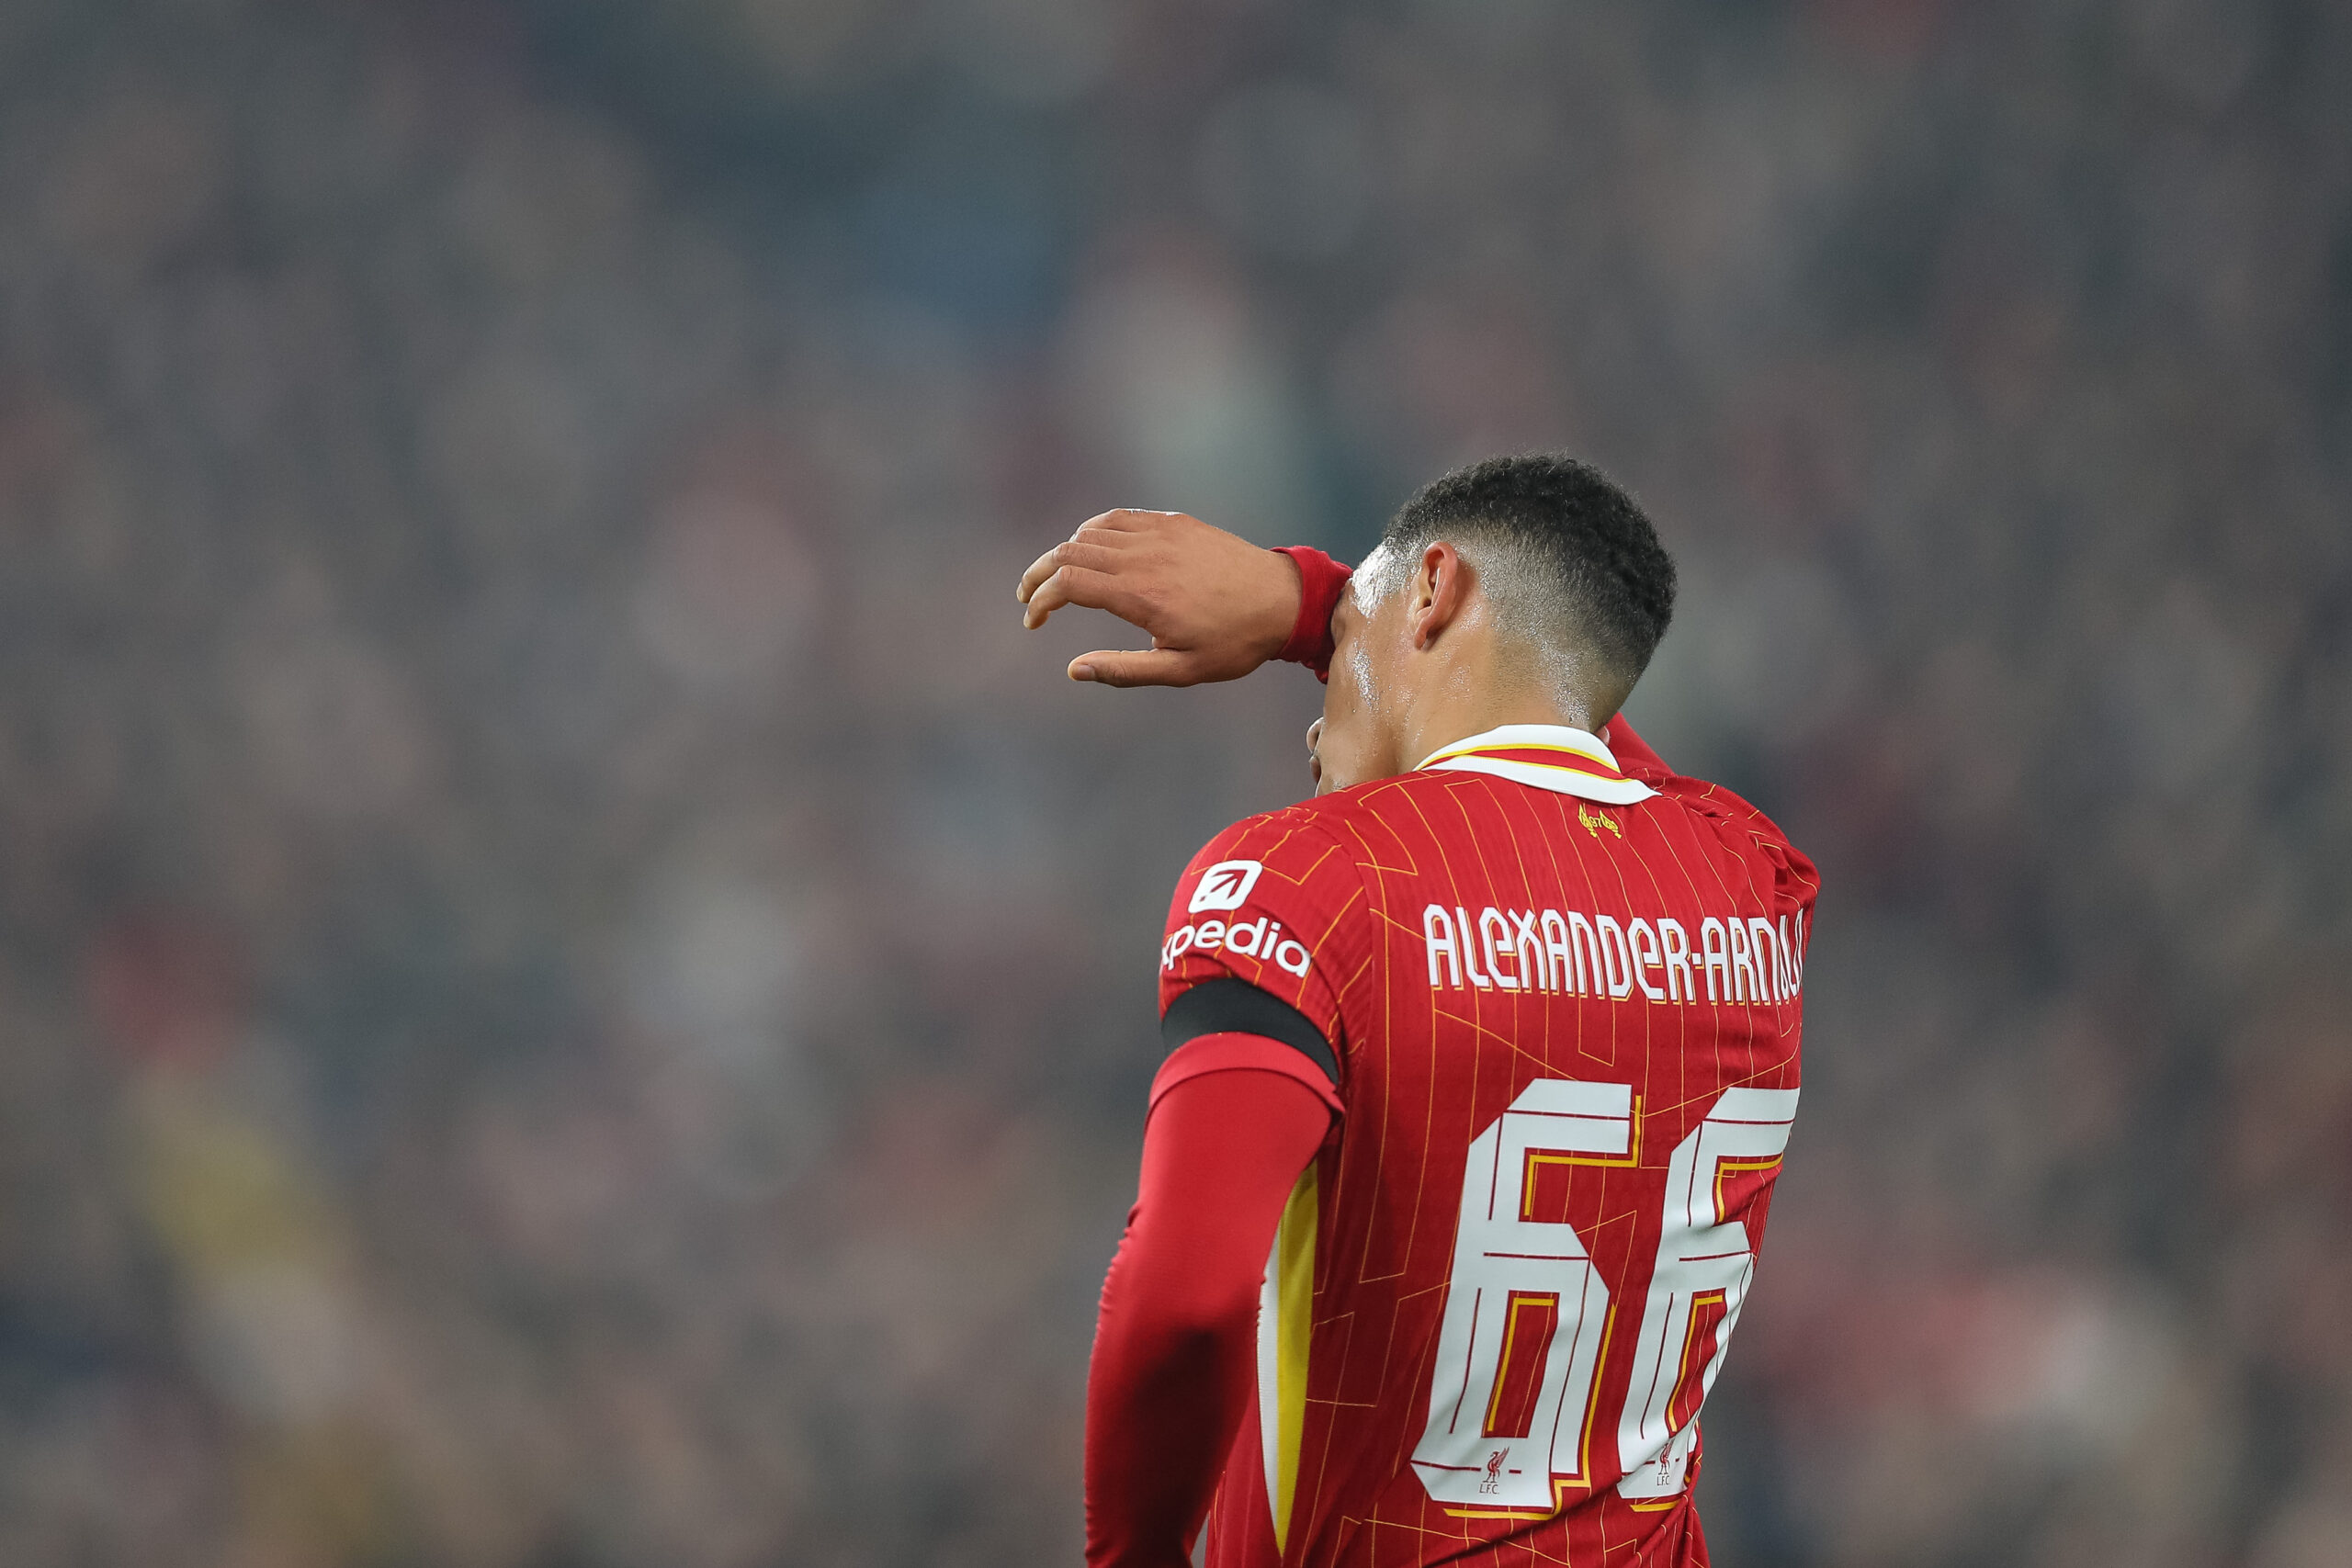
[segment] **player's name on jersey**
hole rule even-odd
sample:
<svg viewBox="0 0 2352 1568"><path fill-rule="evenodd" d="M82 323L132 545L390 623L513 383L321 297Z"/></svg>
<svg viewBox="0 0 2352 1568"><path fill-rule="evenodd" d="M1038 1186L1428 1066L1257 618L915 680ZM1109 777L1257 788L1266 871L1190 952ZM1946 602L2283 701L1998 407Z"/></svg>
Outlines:
<svg viewBox="0 0 2352 1568"><path fill-rule="evenodd" d="M1431 987L1544 993L1679 1004L1697 1002L1777 1005L1795 998L1804 980L1804 917L1704 917L1692 931L1671 917L1618 919L1610 915L1555 910L1509 910L1488 906L1473 917L1466 908L1430 903L1421 917Z"/></svg>

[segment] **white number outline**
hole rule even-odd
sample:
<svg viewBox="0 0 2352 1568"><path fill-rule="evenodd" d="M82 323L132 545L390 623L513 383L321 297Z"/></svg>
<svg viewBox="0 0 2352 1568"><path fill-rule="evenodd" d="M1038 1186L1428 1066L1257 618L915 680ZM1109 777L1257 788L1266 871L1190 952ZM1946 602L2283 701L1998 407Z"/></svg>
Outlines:
<svg viewBox="0 0 2352 1568"><path fill-rule="evenodd" d="M1474 1140L1468 1151L1452 1273L1432 1368L1429 1416L1411 1461L1431 1500L1459 1507L1549 1515L1561 1487L1589 1486L1589 1439L1597 1423L1596 1385L1614 1305L1573 1225L1526 1219L1529 1172L1539 1162L1632 1166L1639 1157L1639 1106L1630 1085L1538 1078ZM1755 1269L1745 1223L1722 1213L1724 1178L1776 1164L1784 1151L1799 1095L1797 1089L1728 1089L1672 1153L1659 1243L1636 1340L1632 1388L1618 1421L1619 1495L1638 1506L1657 1506L1684 1491L1700 1412L1722 1366ZM1506 1360L1505 1323L1514 1295L1555 1294L1557 1315L1528 1431L1518 1438L1483 1435ZM1667 1419L1688 1371L1668 1350L1688 1338L1695 1302L1720 1292L1724 1309L1690 1416L1678 1429Z"/></svg>
<svg viewBox="0 0 2352 1568"><path fill-rule="evenodd" d="M1550 1507L1555 1472L1583 1476L1591 1392L1610 1311L1609 1292L1571 1225L1525 1219L1530 1156L1551 1151L1629 1164L1634 1156L1634 1100L1629 1085L1539 1078L1469 1145L1447 1304L1435 1360L1428 1420L1411 1461L1429 1495L1438 1502L1506 1508ZM1501 1375L1510 1303L1520 1292L1556 1295L1558 1312L1527 1435L1514 1439L1484 1436ZM1482 1343L1495 1347L1491 1359L1477 1356ZM1577 1413L1564 1431L1563 1411Z"/></svg>
<svg viewBox="0 0 2352 1568"><path fill-rule="evenodd" d="M1708 1114L1677 1146L1669 1164L1664 1221L1635 1352L1631 1388L1645 1391L1638 1406L1630 1393L1619 1419L1620 1496L1646 1502L1677 1496L1686 1488L1688 1461L1698 1431L1698 1415L1719 1373L1754 1275L1755 1252L1744 1220L1723 1213L1723 1186L1727 1174L1772 1167L1784 1153L1800 1091L1736 1087L1724 1090ZM1669 1409L1685 1378L1684 1357L1696 1301L1715 1292L1722 1294L1724 1313L1690 1417L1679 1429L1668 1424Z"/></svg>

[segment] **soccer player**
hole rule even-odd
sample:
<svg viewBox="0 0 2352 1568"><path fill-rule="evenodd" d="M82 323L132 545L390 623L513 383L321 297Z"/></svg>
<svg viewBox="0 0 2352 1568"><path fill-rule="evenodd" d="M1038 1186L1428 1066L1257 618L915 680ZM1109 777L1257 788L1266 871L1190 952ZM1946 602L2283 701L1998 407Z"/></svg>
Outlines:
<svg viewBox="0 0 2352 1568"><path fill-rule="evenodd" d="M1626 494L1583 463L1544 457L1497 459L1441 478L1408 502L1354 577L1314 551L1270 554L1177 514L1110 513L1041 560L1022 583L1033 626L1062 603L1099 604L1154 632L1152 651L1085 655L1072 675L1127 685L1233 677L1278 653L1327 671L1325 713L1308 734L1315 798L1237 823L1209 842L1178 882L1159 956L1165 1063L1151 1088L1138 1198L1103 1292L1090 1382L1086 1461L1088 1560L1102 1568L1180 1568L1204 1523L1216 1568L1431 1563L1704 1564L1707 1551L1690 1495L1702 1456L1697 1417L1739 1319L1798 1095L1799 1003L1815 872L1763 815L1726 791L1674 774L1615 716L1668 624L1675 572L1649 522Z"/></svg>

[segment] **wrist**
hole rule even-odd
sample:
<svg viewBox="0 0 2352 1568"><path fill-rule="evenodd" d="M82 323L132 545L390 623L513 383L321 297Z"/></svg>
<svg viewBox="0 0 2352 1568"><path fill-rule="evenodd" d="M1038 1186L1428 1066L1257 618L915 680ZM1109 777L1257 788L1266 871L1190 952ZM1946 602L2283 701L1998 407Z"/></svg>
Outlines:
<svg viewBox="0 0 2352 1568"><path fill-rule="evenodd" d="M1254 617L1251 641L1263 660L1287 659L1297 638L1305 595L1304 572L1289 548L1276 548L1266 551L1282 564L1268 571L1268 592L1262 612Z"/></svg>
<svg viewBox="0 0 2352 1568"><path fill-rule="evenodd" d="M1330 621L1351 574L1350 569L1321 551L1305 547L1280 547L1274 552L1286 558L1294 568L1298 593L1287 637L1274 658L1306 665L1321 675L1326 670L1332 653Z"/></svg>

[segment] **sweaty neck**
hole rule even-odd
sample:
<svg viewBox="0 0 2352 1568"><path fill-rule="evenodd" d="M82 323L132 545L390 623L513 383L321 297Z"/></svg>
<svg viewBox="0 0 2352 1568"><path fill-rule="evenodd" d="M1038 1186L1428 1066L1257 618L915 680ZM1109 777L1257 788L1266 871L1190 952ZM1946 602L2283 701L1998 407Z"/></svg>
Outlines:
<svg viewBox="0 0 2352 1568"><path fill-rule="evenodd" d="M1472 672L1458 669L1425 684L1399 716L1392 762L1394 773L1411 771L1434 753L1462 739L1509 725L1551 725L1589 731L1595 729L1590 705L1582 699L1564 703L1551 694L1521 684L1500 691L1477 686L1465 678Z"/></svg>

